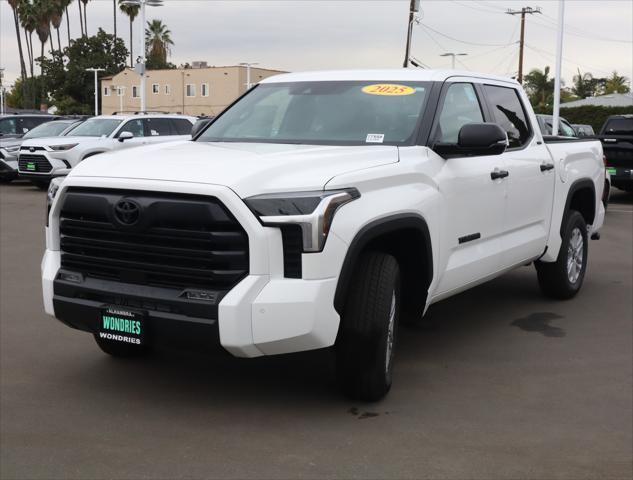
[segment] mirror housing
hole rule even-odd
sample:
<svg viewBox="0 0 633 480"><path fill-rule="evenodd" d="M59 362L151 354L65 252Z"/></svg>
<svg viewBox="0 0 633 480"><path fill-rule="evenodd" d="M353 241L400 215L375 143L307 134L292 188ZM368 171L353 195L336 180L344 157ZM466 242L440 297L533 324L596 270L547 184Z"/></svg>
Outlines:
<svg viewBox="0 0 633 480"><path fill-rule="evenodd" d="M196 137L203 129L213 121L214 117L209 117L205 118L200 119L193 125L191 133L192 138Z"/></svg>
<svg viewBox="0 0 633 480"><path fill-rule="evenodd" d="M440 143L436 143L432 149L441 156L475 156L498 155L504 153L509 144L507 134L497 123L472 123L462 126L459 132L457 144Z"/></svg>
<svg viewBox="0 0 633 480"><path fill-rule="evenodd" d="M118 139L119 142L123 142L126 140L128 140L134 138L134 134L128 131L124 131L119 134Z"/></svg>

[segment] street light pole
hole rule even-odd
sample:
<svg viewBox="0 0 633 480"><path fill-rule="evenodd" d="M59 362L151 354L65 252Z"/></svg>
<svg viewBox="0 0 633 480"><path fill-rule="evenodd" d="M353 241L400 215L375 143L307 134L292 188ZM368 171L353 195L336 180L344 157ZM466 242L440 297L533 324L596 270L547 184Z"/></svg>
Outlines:
<svg viewBox="0 0 633 480"><path fill-rule="evenodd" d="M440 56L445 57L450 56L452 59L452 69L454 70L455 68L456 56L466 56L469 54L465 53L458 53L448 52L450 53L445 53L440 55Z"/></svg>
<svg viewBox="0 0 633 480"><path fill-rule="evenodd" d="M99 116L98 109L98 95L99 91L98 84L98 72L106 70L102 68L87 68L86 71L93 72L94 72L94 84L95 106L95 116Z"/></svg>
<svg viewBox="0 0 633 480"><path fill-rule="evenodd" d="M253 62L249 63L247 62L243 62L238 65L243 66L247 67L246 68L247 79L246 80L246 90L249 90L251 87L251 66L260 64L257 62Z"/></svg>
<svg viewBox="0 0 633 480"><path fill-rule="evenodd" d="M406 44L405 51L405 58L403 63L403 67L407 68L409 63L412 35L413 24L415 20L415 15L419 10L420 0L410 0L408 28Z"/></svg>
<svg viewBox="0 0 633 480"><path fill-rule="evenodd" d="M559 0L558 25L558 32L556 58L556 67L554 93L554 100L552 126L552 135L557 136L559 132L560 96L561 79L563 43L564 35L564 26L565 4L564 0Z"/></svg>
<svg viewBox="0 0 633 480"><path fill-rule="evenodd" d="M5 111L4 103L5 103L4 91L3 80L4 72L5 68L0 68L0 115L3 115Z"/></svg>

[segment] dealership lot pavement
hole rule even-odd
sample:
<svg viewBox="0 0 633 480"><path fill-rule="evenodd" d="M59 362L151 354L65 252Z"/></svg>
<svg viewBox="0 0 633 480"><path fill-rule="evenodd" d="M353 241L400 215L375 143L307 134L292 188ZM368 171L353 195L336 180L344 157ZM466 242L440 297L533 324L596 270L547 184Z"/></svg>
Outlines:
<svg viewBox="0 0 633 480"><path fill-rule="evenodd" d="M631 478L633 474L633 196L615 191L600 241L590 243L590 265L581 295L568 302L548 301L539 294L533 267L523 268L430 308L431 326L401 329L393 390L384 402L368 405L351 402L339 396L332 381L332 356L326 351L250 360L236 359L220 352L208 354L161 351L143 361L117 361L102 354L87 334L71 330L42 313L39 267L43 246L44 194L24 182L0 186L0 478L191 478L214 477L247 478L533 478Z"/></svg>

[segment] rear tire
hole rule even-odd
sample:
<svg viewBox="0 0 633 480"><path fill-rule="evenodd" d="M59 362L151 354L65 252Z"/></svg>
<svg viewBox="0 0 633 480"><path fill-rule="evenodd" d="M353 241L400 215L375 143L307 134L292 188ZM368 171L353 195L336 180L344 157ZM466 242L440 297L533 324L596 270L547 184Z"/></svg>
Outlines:
<svg viewBox="0 0 633 480"><path fill-rule="evenodd" d="M343 392L351 398L364 401L376 401L384 397L390 389L392 382L393 356L397 334L398 319L400 312L400 271L396 259L390 255L378 252L367 252L360 257L346 304L336 345L338 381Z"/></svg>
<svg viewBox="0 0 633 480"><path fill-rule="evenodd" d="M547 297L558 299L568 299L574 297L581 288L586 270L588 255L588 245L587 226L583 217L579 212L571 210L565 218L565 225L563 229L563 239L557 260L553 263L535 262L540 289Z"/></svg>
<svg viewBox="0 0 633 480"><path fill-rule="evenodd" d="M125 358L134 358L144 356L149 352L149 348L146 346L142 346L127 344L116 341L100 338L99 334L94 334L94 339L101 350L105 353L114 357Z"/></svg>

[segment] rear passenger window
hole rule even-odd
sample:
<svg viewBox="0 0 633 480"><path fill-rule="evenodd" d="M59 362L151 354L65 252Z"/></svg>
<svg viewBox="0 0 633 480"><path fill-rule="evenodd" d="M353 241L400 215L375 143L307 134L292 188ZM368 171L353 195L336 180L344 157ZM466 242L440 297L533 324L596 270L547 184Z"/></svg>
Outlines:
<svg viewBox="0 0 633 480"><path fill-rule="evenodd" d="M192 125L188 120L182 119L170 119L170 123L171 122L177 135L191 135Z"/></svg>
<svg viewBox="0 0 633 480"><path fill-rule="evenodd" d="M507 133L509 141L509 148L514 148L524 146L530 139L531 133L522 104L515 89L506 87L484 85L485 92L496 123L500 125Z"/></svg>
<svg viewBox="0 0 633 480"><path fill-rule="evenodd" d="M171 125L169 119L163 118L151 118L145 120L147 129L146 136L167 136L175 134L172 132Z"/></svg>
<svg viewBox="0 0 633 480"><path fill-rule="evenodd" d="M471 123L480 123L484 122L482 111L474 88L472 84L464 83L455 83L448 88L441 111L435 138L442 143L456 144L458 140L458 135L462 126Z"/></svg>

